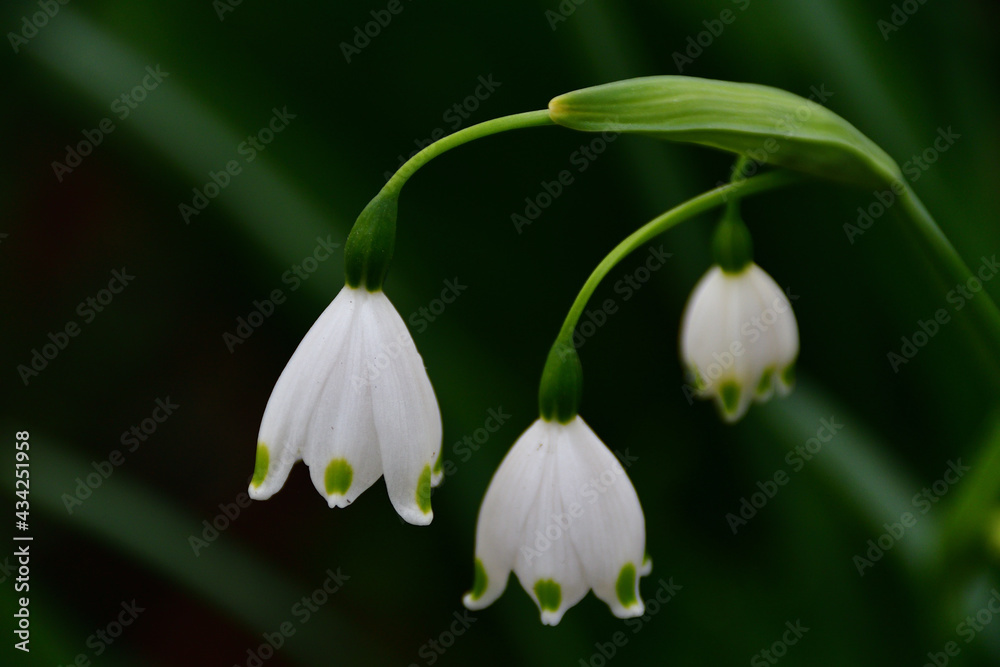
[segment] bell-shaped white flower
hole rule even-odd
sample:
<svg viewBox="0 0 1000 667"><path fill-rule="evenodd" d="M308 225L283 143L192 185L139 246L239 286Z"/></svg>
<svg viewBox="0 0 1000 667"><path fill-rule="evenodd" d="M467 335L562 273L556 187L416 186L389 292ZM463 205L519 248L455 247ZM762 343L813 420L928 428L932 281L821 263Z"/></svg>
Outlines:
<svg viewBox="0 0 1000 667"><path fill-rule="evenodd" d="M279 377L266 406L259 431L256 466L248 492L253 499L266 500L283 486L293 464L301 458L309 468L311 479L331 507L346 507L383 475L392 504L402 518L412 524L426 525L433 519L429 489L441 482L442 474L437 464L442 441L441 418L435 395L418 352L404 322L383 292L345 286L306 334Z"/></svg>
<svg viewBox="0 0 1000 667"><path fill-rule="evenodd" d="M694 388L686 387L685 394L714 399L724 419L732 423L741 418L753 400L762 401L769 399L775 390L782 396L790 391L793 381L794 365L799 349L797 323L788 298L771 277L755 263L750 262L734 273L714 265L695 287L683 314L680 339L682 359L694 381Z"/></svg>
<svg viewBox="0 0 1000 667"><path fill-rule="evenodd" d="M539 608L543 624L557 625L566 610L581 600L590 588L620 618L642 615L644 608L639 592L639 577L648 574L652 564L645 556L645 533L643 513L635 491L620 463L580 417L575 415L567 424L539 419L516 441L493 477L480 509L476 534L474 586L463 600L468 609L478 610L492 603L505 590L511 569Z"/></svg>

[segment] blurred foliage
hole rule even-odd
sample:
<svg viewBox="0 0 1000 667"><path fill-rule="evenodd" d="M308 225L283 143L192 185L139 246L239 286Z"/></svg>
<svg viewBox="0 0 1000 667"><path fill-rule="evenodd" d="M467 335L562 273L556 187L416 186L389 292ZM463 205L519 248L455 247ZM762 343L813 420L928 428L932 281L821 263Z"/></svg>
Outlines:
<svg viewBox="0 0 1000 667"><path fill-rule="evenodd" d="M594 299L614 298L622 307L580 350L587 382L582 414L609 446L639 457L628 471L643 503L654 572L641 586L648 598L670 577L684 588L635 632L590 596L549 629L516 583L440 656L427 643L447 633L471 579L474 518L488 479L511 443L535 416L538 373L566 310L592 267L627 233L664 210L726 178L731 161L720 153L621 136L582 171L572 155L591 137L559 128L539 128L486 139L441 156L412 179L402 195L396 257L385 290L413 330L441 404L451 474L434 496L435 522L427 529L400 524L379 483L347 511L329 511L300 465L274 499L241 509L261 413L274 382L302 335L342 285L343 259L336 253L297 285L288 276L323 240L342 244L354 218L404 156L433 134L505 114L542 108L556 94L617 78L676 73L773 85L807 97L820 86L834 93L827 103L904 165L949 127L961 137L912 183L971 268L1000 250L995 160L1000 144L995 2L898 3L915 10L897 30L883 33L896 5L855 0L663 2L400 3L401 11L347 63L342 46L388 3L97 2L62 5L15 0L0 10L3 31L20 33L42 5L59 9L36 34L3 55L5 158L0 165L0 256L4 433L30 429L32 446L32 653L10 664L69 664L81 652L98 664L247 664L247 655L288 620L297 630L265 665L600 664L600 648L623 630L629 642L615 651L620 664L745 664L799 619L810 631L788 651L787 664L920 664L950 641L959 642L961 664L994 664L1000 655L1000 624L988 625L967 644L957 628L997 584L996 555L981 545L944 573L923 561L942 549L939 527L963 482L861 578L852 559L959 457L975 471L997 401L997 382L970 351L970 330L960 311L897 373L885 359L946 301L949 286L936 282L891 213L850 242L842 227L875 201L874 193L817 184L748 201L744 208L760 264L793 292L802 340L799 390L788 399L757 408L736 428L720 425L710 404L687 405L675 338L685 297L708 264L709 218L674 230L660 240L671 261L628 299L613 286L645 259L627 259ZM832 415L845 428L734 536L725 519ZM72 320L81 330L26 387L16 370ZM126 460L70 515L62 499L116 448ZM99 658L88 639L133 598L146 609ZM566 168L575 180L520 234L510 220ZM278 288L286 298L232 353L222 338ZM304 624L292 606L339 569L351 578ZM241 170L187 225L179 210L233 159ZM52 168L107 117L115 128L60 181ZM470 457L452 448L501 406L512 418ZM167 398L180 406L131 452L121 438ZM239 146L285 108L294 117L250 163ZM469 288L423 329L413 324L451 278ZM234 504L239 516L196 556L188 539ZM136 279L91 317L86 305L123 266ZM158 66L168 74L127 114L115 102ZM482 76L499 84L462 116L452 108L474 94ZM0 598L9 625L15 596L7 575ZM676 53L698 54L678 72ZM1000 282L984 287L997 300Z"/></svg>

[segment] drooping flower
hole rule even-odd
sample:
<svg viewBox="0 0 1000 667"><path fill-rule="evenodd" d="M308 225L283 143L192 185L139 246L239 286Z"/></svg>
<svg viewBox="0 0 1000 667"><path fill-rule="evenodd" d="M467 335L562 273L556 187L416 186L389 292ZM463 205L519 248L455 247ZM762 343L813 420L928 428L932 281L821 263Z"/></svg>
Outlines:
<svg viewBox="0 0 1000 667"><path fill-rule="evenodd" d="M639 577L650 573L652 563L645 556L645 530L643 513L635 491L621 464L578 415L563 423L540 418L531 425L509 451L491 481L479 513L476 536L474 586L462 601L470 610L485 608L504 592L511 569L540 610L542 623L556 625L567 609L581 600L590 588L620 619L641 615L645 609L639 593Z"/></svg>
<svg viewBox="0 0 1000 667"><path fill-rule="evenodd" d="M422 361L403 320L382 291L345 285L304 337L281 374L268 401L259 430L256 465L249 489L250 497L263 501L282 488L295 461L304 459L314 485L332 507L346 507L383 475L391 501L400 516L410 524L427 525L433 518L429 490L442 480L441 469L435 469L442 442L441 418L435 395Z"/></svg>
<svg viewBox="0 0 1000 667"><path fill-rule="evenodd" d="M726 421L735 422L745 414L751 402L768 400L774 392L785 396L791 389L799 346L798 328L788 297L769 275L750 260L733 272L716 265L712 267L696 286L685 308L681 325L681 357L694 381L694 389L686 388L685 393L715 400L721 414Z"/></svg>

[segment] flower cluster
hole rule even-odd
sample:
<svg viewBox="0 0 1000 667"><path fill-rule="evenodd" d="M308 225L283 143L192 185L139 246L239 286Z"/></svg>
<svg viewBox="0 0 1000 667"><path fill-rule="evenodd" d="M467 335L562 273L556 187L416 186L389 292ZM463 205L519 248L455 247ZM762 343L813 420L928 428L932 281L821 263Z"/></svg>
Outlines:
<svg viewBox="0 0 1000 667"><path fill-rule="evenodd" d="M442 422L433 387L405 324L382 290L394 246L399 183L392 179L360 215L345 246L345 286L304 337L275 384L260 425L255 471L248 491L254 499L268 499L282 487L296 461L304 460L314 485L331 507L345 507L383 476L392 506L405 521L422 526L432 522L431 491L443 478L440 462ZM651 571L642 506L622 464L578 414L582 395L582 365L571 338L587 299L608 268L658 230L653 222L629 237L599 266L574 304L546 360L539 389L539 417L515 442L492 478L480 508L475 539L474 583L462 601L469 609L483 609L503 594L512 571L538 608L543 624L554 625L591 590L620 619L645 613L638 582ZM732 422L742 418L751 403L790 391L799 335L788 297L753 260L750 235L733 200L713 236L714 265L698 283L683 311L679 353L694 383L693 395L714 399L724 420Z"/></svg>

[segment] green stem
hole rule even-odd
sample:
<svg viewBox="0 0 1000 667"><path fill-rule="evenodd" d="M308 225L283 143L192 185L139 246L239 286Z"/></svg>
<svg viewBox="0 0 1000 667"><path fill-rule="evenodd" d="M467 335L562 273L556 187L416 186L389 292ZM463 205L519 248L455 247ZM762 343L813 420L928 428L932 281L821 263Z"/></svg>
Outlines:
<svg viewBox="0 0 1000 667"><path fill-rule="evenodd" d="M573 332L589 299L604 277L626 256L663 232L688 219L726 203L732 196L742 197L807 181L807 176L799 173L781 170L771 172L718 187L693 198L655 218L628 236L606 256L591 274L573 303L558 335L557 344L571 344Z"/></svg>
<svg viewBox="0 0 1000 667"><path fill-rule="evenodd" d="M521 113L489 120L458 131L439 140L425 147L400 167L382 189L381 194L398 194L404 184L420 167L439 155L453 148L477 139L509 130L554 124L547 109Z"/></svg>
<svg viewBox="0 0 1000 667"><path fill-rule="evenodd" d="M928 256L935 270L950 285L965 284L974 275L952 245L909 185L900 197L901 204ZM995 371L1000 371L1000 310L989 295L982 289L982 294L974 293L967 303L975 325L976 339L980 353L987 365L992 365ZM993 374L990 379L996 384L997 375Z"/></svg>

